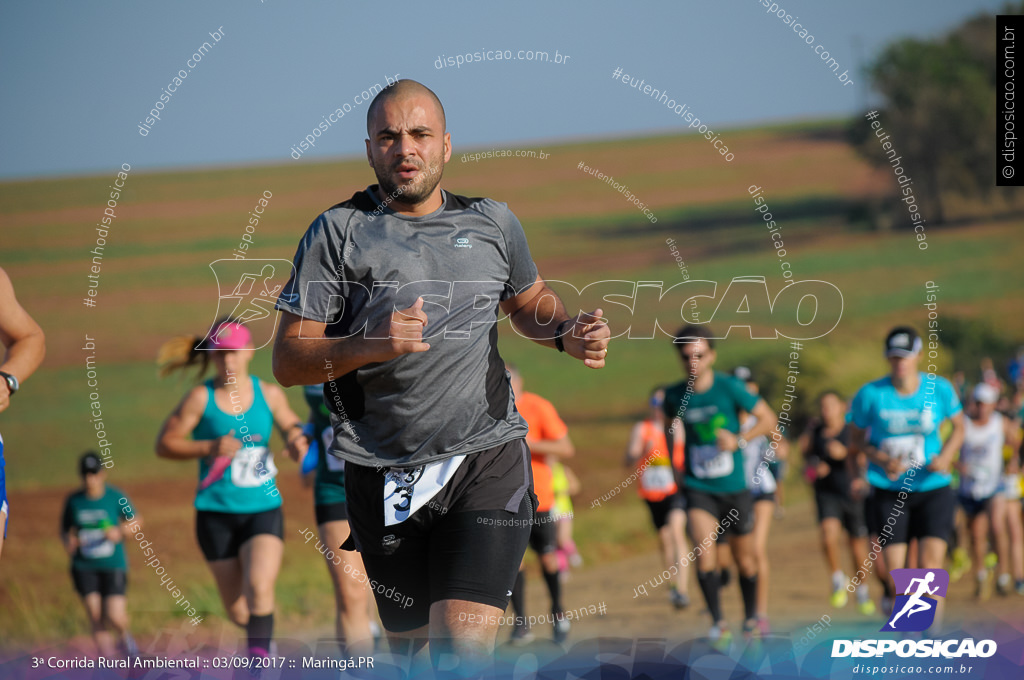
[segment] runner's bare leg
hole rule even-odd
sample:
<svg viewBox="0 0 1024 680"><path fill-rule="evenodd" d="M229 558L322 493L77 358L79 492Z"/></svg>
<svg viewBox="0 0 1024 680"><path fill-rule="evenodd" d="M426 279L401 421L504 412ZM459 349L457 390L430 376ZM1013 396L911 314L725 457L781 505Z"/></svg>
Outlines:
<svg viewBox="0 0 1024 680"><path fill-rule="evenodd" d="M501 609L488 605L461 600L448 599L433 603L430 610L431 658L436 669L446 671L456 670L458 677L476 677L485 673L493 663L493 654L500 618L505 613Z"/></svg>

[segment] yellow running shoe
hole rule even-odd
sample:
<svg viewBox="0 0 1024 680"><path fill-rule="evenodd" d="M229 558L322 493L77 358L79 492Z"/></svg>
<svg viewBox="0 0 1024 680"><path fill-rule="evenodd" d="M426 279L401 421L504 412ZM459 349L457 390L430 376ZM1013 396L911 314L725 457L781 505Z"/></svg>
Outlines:
<svg viewBox="0 0 1024 680"><path fill-rule="evenodd" d="M718 651L728 654L732 641L732 632L727 627L716 624L709 631L708 637L712 647Z"/></svg>
<svg viewBox="0 0 1024 680"><path fill-rule="evenodd" d="M956 582L965 574L971 569L972 563L965 548L956 548L953 552L953 557L950 572L950 582Z"/></svg>
<svg viewBox="0 0 1024 680"><path fill-rule="evenodd" d="M868 599L858 603L858 610L862 615L869 616L873 615L876 611L876 605L872 600Z"/></svg>
<svg viewBox="0 0 1024 680"><path fill-rule="evenodd" d="M846 588L840 588L835 590L830 597L830 602L832 607L838 609L845 607L848 602L848 594Z"/></svg>

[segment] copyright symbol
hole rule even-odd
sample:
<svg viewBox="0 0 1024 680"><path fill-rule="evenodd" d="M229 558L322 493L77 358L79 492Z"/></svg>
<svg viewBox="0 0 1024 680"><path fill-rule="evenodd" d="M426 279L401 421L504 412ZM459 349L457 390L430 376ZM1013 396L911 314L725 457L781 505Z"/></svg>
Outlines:
<svg viewBox="0 0 1024 680"><path fill-rule="evenodd" d="M1012 178L1014 175L1014 170L1012 166L1005 166L1002 170L1002 175L1006 178Z"/></svg>

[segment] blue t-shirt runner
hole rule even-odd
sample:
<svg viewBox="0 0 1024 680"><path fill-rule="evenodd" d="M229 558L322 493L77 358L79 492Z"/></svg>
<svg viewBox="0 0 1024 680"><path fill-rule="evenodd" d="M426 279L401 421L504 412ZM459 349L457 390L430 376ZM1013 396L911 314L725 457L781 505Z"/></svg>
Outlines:
<svg viewBox="0 0 1024 680"><path fill-rule="evenodd" d="M868 530L879 538L874 550L885 549L885 560L890 570L905 568L908 542L919 539L919 568L941 569L954 523L955 495L950 485L952 460L964 437L963 411L956 392L948 380L934 373L934 364L928 363L928 374L917 370L924 344L913 327L896 327L887 335L884 353L890 365L889 375L864 385L854 397L850 408L851 448L864 454L869 464L867 478L872 490L865 505ZM939 346L937 339L929 339L929 362L936 360ZM952 423L950 434L944 441L940 436L940 429L946 420ZM883 599L883 610L890 604Z"/></svg>
<svg viewBox="0 0 1024 680"><path fill-rule="evenodd" d="M851 405L851 421L858 427L867 431L867 442L882 452L900 460L908 469L895 480L888 477L881 465L869 460L867 479L872 486L888 490L927 491L948 486L951 482L951 473L930 471L926 468L939 454L942 448L939 429L942 422L962 412L962 406L950 382L941 376L930 378L924 373L918 373L918 389L912 395L901 395L896 389L889 375L864 385L858 392Z"/></svg>

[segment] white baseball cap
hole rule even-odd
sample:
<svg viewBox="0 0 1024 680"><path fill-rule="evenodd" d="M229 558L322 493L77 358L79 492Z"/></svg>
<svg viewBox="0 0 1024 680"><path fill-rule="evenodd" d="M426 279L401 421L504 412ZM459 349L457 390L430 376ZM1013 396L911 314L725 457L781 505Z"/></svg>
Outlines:
<svg viewBox="0 0 1024 680"><path fill-rule="evenodd" d="M999 390L987 383L980 383L974 388L973 397L977 402L989 404L994 404L998 402L999 398Z"/></svg>

